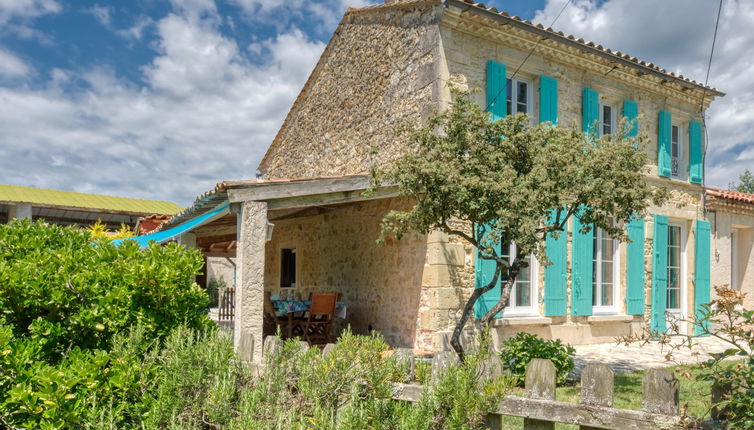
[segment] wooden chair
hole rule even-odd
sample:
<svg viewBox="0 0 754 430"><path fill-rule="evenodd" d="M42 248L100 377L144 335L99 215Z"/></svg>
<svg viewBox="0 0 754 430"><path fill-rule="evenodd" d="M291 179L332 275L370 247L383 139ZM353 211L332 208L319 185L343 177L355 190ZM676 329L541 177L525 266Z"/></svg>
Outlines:
<svg viewBox="0 0 754 430"><path fill-rule="evenodd" d="M311 344L325 343L329 343L331 340L330 334L335 313L338 296L338 293L312 293L311 298L311 305L303 327L304 339Z"/></svg>
<svg viewBox="0 0 754 430"><path fill-rule="evenodd" d="M280 327L281 333L281 337L285 338L289 338L296 335L300 335L304 333L302 327L303 319L299 318L293 318L292 313L279 318L271 299L271 292L267 291L264 294L264 314L275 323L276 327Z"/></svg>

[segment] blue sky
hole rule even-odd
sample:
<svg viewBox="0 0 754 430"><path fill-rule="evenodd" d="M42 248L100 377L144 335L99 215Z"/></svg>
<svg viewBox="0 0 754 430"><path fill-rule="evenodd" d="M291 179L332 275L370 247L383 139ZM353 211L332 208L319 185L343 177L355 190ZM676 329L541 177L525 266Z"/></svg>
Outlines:
<svg viewBox="0 0 754 430"><path fill-rule="evenodd" d="M381 0L110 0L0 0L0 183L4 183L136 197L173 200L184 206L223 179L253 178L258 163L346 8L370 5ZM554 27L637 56L703 81L717 4L716 0L666 0L659 6L652 0L574 0ZM754 168L754 146L751 141L754 113L754 74L749 60L754 54L754 0L725 0L719 43L710 84L730 94L709 111L710 146L707 182L724 186L746 167ZM498 0L485 3L548 26L563 6L564 0Z"/></svg>

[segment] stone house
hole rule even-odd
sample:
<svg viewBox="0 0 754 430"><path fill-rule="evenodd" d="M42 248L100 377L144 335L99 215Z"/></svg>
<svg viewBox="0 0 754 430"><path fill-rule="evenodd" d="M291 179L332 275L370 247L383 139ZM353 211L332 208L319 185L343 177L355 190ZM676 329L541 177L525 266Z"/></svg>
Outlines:
<svg viewBox="0 0 754 430"><path fill-rule="evenodd" d="M584 234L570 232L547 246L552 265L544 267L535 261L517 283L510 305L493 327L497 341L523 330L574 344L612 342L616 336L634 334L647 327L665 331L668 316L689 317L710 298L710 225L704 211L702 114L714 99L725 94L638 59L474 3L460 0L388 1L384 4L347 11L259 166L260 179L223 182L170 222L169 228L216 210L217 218L194 231L197 242L211 243L227 234L237 234L236 271L237 291L235 337L243 353L256 360L261 355L262 292L295 292L302 297L313 291L339 291L348 306L348 323L358 332L377 329L394 345L434 351L447 348L449 335L471 290L486 276L470 244L438 232L375 244L381 217L389 210L412 204L389 186L366 198L360 192L368 186L367 172L372 164L389 163L404 152L405 146L394 134L395 127L405 121L425 119L431 111L446 108L452 99L448 83L482 90L475 99L498 117L522 111L537 120L609 134L625 116L635 124L634 133L644 133L656 143L647 148L652 162L646 181L655 186L668 188L672 199L663 207L651 207L649 216L628 226L632 243L619 243L599 231ZM500 294L497 288L480 300L480 311ZM681 324L682 332L694 330L690 324ZM211 225L223 221L223 230ZM570 252L581 245L585 252Z"/></svg>

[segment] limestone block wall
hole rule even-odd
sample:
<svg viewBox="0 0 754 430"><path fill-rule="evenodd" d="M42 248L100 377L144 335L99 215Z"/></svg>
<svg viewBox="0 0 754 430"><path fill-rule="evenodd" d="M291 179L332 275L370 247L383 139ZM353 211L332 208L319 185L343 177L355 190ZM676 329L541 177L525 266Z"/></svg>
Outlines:
<svg viewBox="0 0 754 430"><path fill-rule="evenodd" d="M754 212L750 211L737 210L732 208L717 208L707 214L711 225L713 240L711 244L712 260L711 284L715 286L720 285L729 285L747 294L743 305L747 309L754 309ZM732 252L731 233L735 229L737 236L736 256ZM731 285L733 268L737 268L737 285ZM734 257L737 261L734 265L733 261Z"/></svg>
<svg viewBox="0 0 754 430"><path fill-rule="evenodd" d="M439 1L418 1L404 4L376 6L347 12L291 110L259 167L264 178L330 176L366 173L374 160L378 164L392 161L404 151L404 146L394 133L395 127L407 121L423 118L436 106L438 93L439 35L438 22L443 9Z"/></svg>
<svg viewBox="0 0 754 430"><path fill-rule="evenodd" d="M380 233L380 220L389 210L406 208L410 203L404 199L385 199L354 204L330 206L320 215L274 221L273 239L265 245L265 290L285 296L292 293L303 299L313 292L340 292L342 301L347 304L347 319L339 322L337 330L349 324L356 333L367 334L369 326L383 334L391 345L399 347L414 347L417 337L418 316L422 300L422 278L427 252L427 238L419 235L408 235L400 240L387 239L383 246L376 243ZM291 289L280 289L281 249L292 248L296 250L297 286Z"/></svg>
<svg viewBox="0 0 754 430"><path fill-rule="evenodd" d="M221 280L229 287L233 287L235 278L235 266L232 264L235 263L236 258L231 258L229 262L225 257L208 257L206 266L207 276L207 281L210 282L213 280Z"/></svg>

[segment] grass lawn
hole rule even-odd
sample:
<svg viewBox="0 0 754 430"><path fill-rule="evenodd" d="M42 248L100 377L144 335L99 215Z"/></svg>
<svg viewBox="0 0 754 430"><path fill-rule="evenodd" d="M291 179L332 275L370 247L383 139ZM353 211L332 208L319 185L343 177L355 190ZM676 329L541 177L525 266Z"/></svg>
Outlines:
<svg viewBox="0 0 754 430"><path fill-rule="evenodd" d="M700 417L706 416L710 407L710 384L705 381L699 381L695 379L699 372L696 366L686 365L674 367L691 373L690 377L681 376L677 371L677 376L680 382L680 400L681 408L688 404L687 414L691 416ZM642 405L642 383L644 371L629 373L617 374L615 378L614 395L614 408L640 410ZM579 403L580 383L568 386L558 387L556 393L556 400L575 403ZM514 417L503 417L503 429L521 429L523 425L523 419ZM578 430L578 426L563 424L555 424L555 430ZM523 389L516 389L511 395L524 395Z"/></svg>

